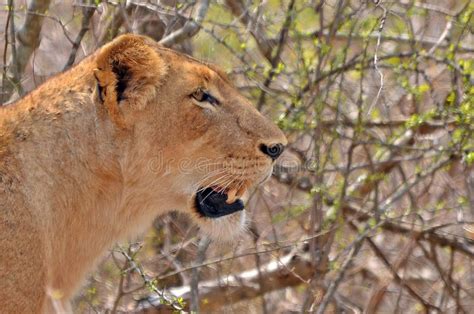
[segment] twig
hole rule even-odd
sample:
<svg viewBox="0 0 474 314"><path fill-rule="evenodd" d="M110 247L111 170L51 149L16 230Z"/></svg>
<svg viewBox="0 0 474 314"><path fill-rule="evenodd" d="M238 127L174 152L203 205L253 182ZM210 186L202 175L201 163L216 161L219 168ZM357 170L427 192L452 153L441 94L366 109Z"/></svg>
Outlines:
<svg viewBox="0 0 474 314"><path fill-rule="evenodd" d="M381 38L385 23L387 18L387 14L388 10L378 2L377 7L379 7L383 10L383 14L380 20L380 22L378 30L377 41L375 49L374 57L373 58L373 62L375 70L378 74L380 79L380 85L375 98L374 100L368 109L367 114L369 116L372 110L375 106L376 106L381 95L384 87L384 76L378 65L378 53L381 43Z"/></svg>
<svg viewBox="0 0 474 314"><path fill-rule="evenodd" d="M443 270L437 255L436 248L432 243L428 252L424 247L420 245L420 247L428 260L430 260L437 270L441 279L444 283L445 288L450 296L456 301L456 313L464 313L462 314L469 313L464 308L459 302L458 296L455 290L460 288L460 284L452 277L452 267L447 274L444 270ZM451 263L454 256L454 251L452 251L451 256ZM468 292L472 298L473 294Z"/></svg>
<svg viewBox="0 0 474 314"><path fill-rule="evenodd" d="M449 158L442 159L435 163L434 165L423 172L414 176L414 178L408 181L403 183L395 192L388 196L384 202L380 206L378 210L381 212L386 212L391 206L393 204L414 187L418 184L425 178L432 175L437 171L448 164L452 161L452 157L447 157Z"/></svg>
<svg viewBox="0 0 474 314"><path fill-rule="evenodd" d="M32 54L40 44L40 35L44 18L44 14L48 10L51 0L36 0L34 1L28 1L27 13L22 28L16 32L17 46L16 48L17 56L16 60L11 57L8 65L9 71L7 74L7 80L8 82L4 88L3 100L9 99L20 83L20 79Z"/></svg>
<svg viewBox="0 0 474 314"><path fill-rule="evenodd" d="M199 306L200 302L199 293L199 268L197 267L192 270L191 286L190 284L191 289L190 308L191 312L199 313ZM206 236L203 236L200 241L198 246L197 255L195 261L195 266L203 263L205 259L206 252L211 242L210 238Z"/></svg>
<svg viewBox="0 0 474 314"><path fill-rule="evenodd" d="M342 265L340 270L336 278L332 281L320 303L320 304L315 314L323 314L328 305L332 298L337 288L344 277L345 273L349 267L353 259L358 253L361 247L362 247L363 241L367 236L370 229L366 229L366 231L359 235L357 239L352 242L350 251L343 264Z"/></svg>
<svg viewBox="0 0 474 314"><path fill-rule="evenodd" d="M434 232L433 228L424 229L416 228L416 229L405 226L403 223L397 223L387 218L381 226L381 228L387 231L406 236L417 236L420 241L425 241L441 247L449 247L449 248L465 255L470 258L474 258L474 248L473 246L458 240L456 237L448 234L444 235ZM353 217L359 221L366 221L372 218L372 216L359 209L354 205L346 204L343 209L346 215Z"/></svg>
<svg viewBox="0 0 474 314"><path fill-rule="evenodd" d="M84 6L82 10L83 14L81 25L81 28L76 38L73 43L71 52L70 53L69 57L64 67L63 66L63 71L64 71L71 67L74 63L78 49L83 38L89 29L89 27L90 21L97 7L93 6Z"/></svg>
<svg viewBox="0 0 474 314"><path fill-rule="evenodd" d="M420 301L427 310L434 309L432 310L437 310L441 312L439 308L429 303L421 296L407 284L404 281L398 274L396 268L393 267L389 261L375 243L369 238L366 239L369 245L387 268L391 273L397 283L402 286L406 288L409 293L419 301Z"/></svg>
<svg viewBox="0 0 474 314"><path fill-rule="evenodd" d="M449 35L452 28L452 20L450 19L446 24L444 31L442 33L436 42L427 53L428 55L432 55L434 52L446 38Z"/></svg>
<svg viewBox="0 0 474 314"><path fill-rule="evenodd" d="M237 18L245 25L247 26L250 33L255 40L258 48L262 55L270 62L272 62L272 51L273 47L276 43L276 39L269 39L266 35L265 29L263 28L262 24L255 20L249 12L248 8L245 8L245 4L240 0L226 0L225 3L231 10L232 14Z"/></svg>
<svg viewBox="0 0 474 314"><path fill-rule="evenodd" d="M397 278L397 280L401 278L397 275L398 270L404 266L407 263L410 256L416 245L416 239L410 239L409 242L402 251L402 252L397 258L393 265L390 264L381 251L369 237L367 240L372 248L376 252L376 256L378 256L382 261ZM386 292L388 287L393 280L390 278L385 278L387 279L381 280L375 288L365 308L368 313L375 313L377 310ZM412 293L412 289L410 287L408 291L414 295L418 300L425 301L418 294ZM357 231L357 227L352 223L349 223L353 230ZM402 279L401 286L408 286Z"/></svg>
<svg viewBox="0 0 474 314"><path fill-rule="evenodd" d="M193 37L199 30L204 19L206 15L209 5L209 0L201 0L198 5L195 18L189 18L183 27L177 30L166 36L160 40L160 44L165 45L163 46L169 47L182 41L185 39Z"/></svg>
<svg viewBox="0 0 474 314"><path fill-rule="evenodd" d="M289 241L288 240L289 244L284 244L278 241L278 245L279 246L263 250L259 250L226 257L221 257L216 259L210 260L201 264L184 267L180 270L174 271L156 278L160 280L174 276L182 272L193 270L195 268L196 268L218 264L228 261L258 254L266 254L281 250L287 248L291 248L297 246L310 240L315 238L320 237L328 233L330 231L324 231L311 236L296 240Z"/></svg>
<svg viewBox="0 0 474 314"><path fill-rule="evenodd" d="M199 284L200 290L200 309L207 312L216 311L224 305L254 298L263 294L283 288L299 285L302 283L301 279L308 279L313 275L316 270L310 263L310 257L305 246L266 264L261 266L261 278L264 285L260 287L258 284L260 281L257 269L250 269L240 273L226 276L215 280L204 281ZM181 297L185 300L189 300L191 291L191 286L185 286L168 289L175 297ZM163 307L156 297L150 300L153 305L143 307L137 312L150 314L159 312Z"/></svg>
<svg viewBox="0 0 474 314"><path fill-rule="evenodd" d="M124 285L124 280L126 276L126 272L129 267L129 264L127 259L120 270L120 278L117 291L117 295L115 299L111 312L113 314L117 313L117 309L121 299L125 294L124 289L123 291ZM130 256L132 247L133 246L129 245L128 249L128 253ZM112 256L115 262L117 263L114 256L114 252L112 252ZM118 264L117 267L119 267Z"/></svg>
<svg viewBox="0 0 474 314"><path fill-rule="evenodd" d="M265 80L263 85L265 88L269 86L273 79L276 74L275 70L280 60L280 56L283 50L284 45L286 41L287 35L289 31L293 17L294 12L293 11L295 0L291 0L288 5L286 12L286 17L284 22L279 33L277 48L270 61L271 68L266 79ZM256 106L258 110L262 110L261 109L265 101L266 90L265 92L264 88L261 93L258 101Z"/></svg>
<svg viewBox="0 0 474 314"><path fill-rule="evenodd" d="M11 49L11 53L12 61L15 65L16 64L18 56L17 57L16 39L15 32L16 34L15 25L15 20L13 15L10 16L10 21L11 25L9 30L11 43L10 42ZM13 0L9 0L9 15L10 15L12 11L10 10L14 10L14 2ZM19 74L16 67L13 67L13 75L15 78L19 78ZM17 84L16 88L17 88L19 94L23 93L21 84Z"/></svg>
<svg viewBox="0 0 474 314"><path fill-rule="evenodd" d="M119 33L120 27L124 24L125 20L125 16L131 11L132 7L131 5L128 5L124 8L122 4L118 4L111 13L107 15L106 19L106 23L102 30L101 34L99 36L98 42L98 46L101 46L105 44L116 37Z"/></svg>
<svg viewBox="0 0 474 314"><path fill-rule="evenodd" d="M5 41L3 55L3 62L4 68L3 66L2 85L2 102L3 104L5 93L5 87L7 76L7 66L5 66L7 63L7 53L9 42L9 33L10 33L9 29L13 29L12 47L12 51L14 49L16 55L16 48L14 42L14 31L13 22L14 18L13 14L14 10L14 4L13 0L9 0L8 3L8 13L4 31ZM12 58L16 64L16 57ZM12 24L12 26L9 25Z"/></svg>
<svg viewBox="0 0 474 314"><path fill-rule="evenodd" d="M154 292L159 296L160 302L164 302L167 306L171 306L174 310L181 311L182 307L175 301L173 297L168 295L166 292L161 290L157 288L155 280L151 279L144 271L142 268L129 253L124 250L120 248L118 251L125 257L131 269L135 270L140 276L145 284L150 290Z"/></svg>
<svg viewBox="0 0 474 314"><path fill-rule="evenodd" d="M419 44L426 48L431 47L436 44L439 38L434 37L430 36L415 36L414 38L407 34L394 35L390 34L382 34L382 35L377 32L376 34L370 34L367 36L360 34L348 33L340 31L333 35L335 39L346 39L350 37L354 39L360 40L368 37L368 38L377 40L380 37L382 41L389 41L399 43L410 43L414 41ZM459 44L458 49L461 52L474 52L474 46L467 43ZM304 38L311 39L317 34L322 33L323 35L327 35L330 33L326 30L320 31L318 30L308 34L300 34L300 36ZM438 47L444 48L448 48L450 46L445 42L441 41Z"/></svg>
<svg viewBox="0 0 474 314"><path fill-rule="evenodd" d="M460 13L458 13L445 8L445 7L440 6L430 3L424 3L417 1L412 4L416 7L440 13L450 16L454 16ZM405 3L400 3L403 4Z"/></svg>

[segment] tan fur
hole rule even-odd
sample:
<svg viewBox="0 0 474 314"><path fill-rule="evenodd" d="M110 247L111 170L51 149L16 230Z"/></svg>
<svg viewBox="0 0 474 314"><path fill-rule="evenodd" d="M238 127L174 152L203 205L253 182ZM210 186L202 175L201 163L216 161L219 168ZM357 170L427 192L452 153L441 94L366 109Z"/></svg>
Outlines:
<svg viewBox="0 0 474 314"><path fill-rule="evenodd" d="M157 215L176 210L187 212L204 231L216 237L230 238L243 227L245 213L241 212L217 219L201 218L194 209L193 198L198 187L219 182L218 176L227 175L220 184L238 188L254 186L269 176L272 164L271 159L259 150L259 144L286 143L286 139L280 130L260 115L256 109L234 89L224 74L216 68L160 46L149 38L124 34L70 70L51 79L16 103L0 108L0 308L2 313L27 313L50 312L56 309L70 309L68 302L106 251L117 241L143 232ZM218 107L199 107L190 95L199 87L210 91L222 102ZM120 81L116 71L125 73L126 87L120 99Z"/></svg>

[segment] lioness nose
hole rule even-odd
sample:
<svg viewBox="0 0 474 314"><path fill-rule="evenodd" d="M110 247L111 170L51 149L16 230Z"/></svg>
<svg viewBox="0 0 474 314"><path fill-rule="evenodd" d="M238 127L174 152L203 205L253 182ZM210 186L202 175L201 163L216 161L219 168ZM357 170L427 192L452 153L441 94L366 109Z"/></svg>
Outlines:
<svg viewBox="0 0 474 314"><path fill-rule="evenodd" d="M272 160L276 160L282 153L284 150L284 145L280 143L276 143L278 144L267 145L263 144L260 145L260 150L265 154L271 158Z"/></svg>

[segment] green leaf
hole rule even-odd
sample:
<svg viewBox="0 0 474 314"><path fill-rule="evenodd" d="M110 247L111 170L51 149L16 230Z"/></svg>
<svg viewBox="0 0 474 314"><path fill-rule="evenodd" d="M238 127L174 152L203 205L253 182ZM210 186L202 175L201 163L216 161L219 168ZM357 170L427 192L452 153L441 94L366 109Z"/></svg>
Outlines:
<svg viewBox="0 0 474 314"><path fill-rule="evenodd" d="M474 164L474 152L470 152L466 155L465 159L468 166L470 166Z"/></svg>

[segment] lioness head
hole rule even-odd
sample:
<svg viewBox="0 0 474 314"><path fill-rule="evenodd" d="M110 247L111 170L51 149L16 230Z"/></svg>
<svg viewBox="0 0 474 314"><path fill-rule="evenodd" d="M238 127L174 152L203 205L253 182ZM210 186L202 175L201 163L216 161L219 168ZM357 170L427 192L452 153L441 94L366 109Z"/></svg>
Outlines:
<svg viewBox="0 0 474 314"><path fill-rule="evenodd" d="M245 226L244 196L246 191L265 180L271 175L273 163L282 152L287 142L285 136L275 125L265 118L235 89L227 76L216 67L163 47L149 38L125 34L100 50L96 57L96 68L94 74L98 84L94 98L98 107L103 109L105 119L109 119L128 145L124 150L121 160L128 195L141 198L143 207L159 207L165 210L177 210L187 212L204 231L219 239L230 239Z"/></svg>

